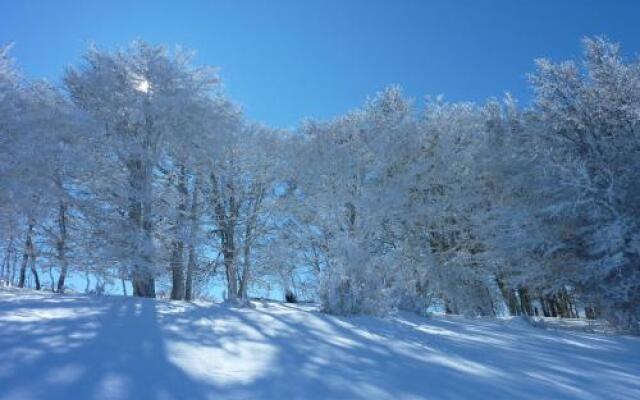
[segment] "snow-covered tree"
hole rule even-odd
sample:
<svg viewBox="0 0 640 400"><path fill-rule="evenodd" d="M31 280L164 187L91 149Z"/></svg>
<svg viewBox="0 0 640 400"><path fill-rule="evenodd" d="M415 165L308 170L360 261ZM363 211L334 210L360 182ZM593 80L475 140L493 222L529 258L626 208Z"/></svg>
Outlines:
<svg viewBox="0 0 640 400"><path fill-rule="evenodd" d="M155 277L157 273L157 251L154 241L154 230L160 216L156 212L158 199L154 197L156 167L170 138L182 137L188 140L191 132L183 130L183 122L192 115L194 104L205 98L219 81L211 69L192 67L190 55L179 51L172 55L164 47L153 47L141 42L135 42L130 48L111 52L91 47L85 56L85 64L77 68L71 68L67 73L65 81L72 99L80 108L95 119L100 129L91 134L98 135L108 179L100 179L94 182L93 193L106 202L98 210L102 215L109 214L101 233L110 235L109 244L118 263L129 266L135 295L155 297Z"/></svg>

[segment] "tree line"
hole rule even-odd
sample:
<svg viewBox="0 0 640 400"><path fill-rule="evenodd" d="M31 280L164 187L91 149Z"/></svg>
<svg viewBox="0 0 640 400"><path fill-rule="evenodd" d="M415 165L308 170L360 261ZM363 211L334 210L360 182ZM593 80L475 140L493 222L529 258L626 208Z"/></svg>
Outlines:
<svg viewBox="0 0 640 400"><path fill-rule="evenodd" d="M640 332L640 61L626 61L617 45L601 38L586 38L583 60L556 63L541 58L529 78L533 93L532 104L522 108L511 95L480 104L432 98L418 106L397 87L389 87L366 101L361 107L328 121L304 120L293 130L277 130L249 121L222 90L216 70L194 64L192 53L136 42L123 49L106 50L91 45L80 64L67 69L60 86L24 77L10 57L8 45L0 51L0 278L7 284L45 289L42 274L48 273L52 291L64 292L69 273L91 275L101 285L120 281L125 292L129 282L135 296L155 297L159 289L175 300L193 300L218 278L224 282L226 300L242 304L257 293L279 291L287 300L304 299L319 301L326 312L382 314L400 309L422 313L439 304L447 313L474 315L535 315L608 319L619 328Z"/></svg>

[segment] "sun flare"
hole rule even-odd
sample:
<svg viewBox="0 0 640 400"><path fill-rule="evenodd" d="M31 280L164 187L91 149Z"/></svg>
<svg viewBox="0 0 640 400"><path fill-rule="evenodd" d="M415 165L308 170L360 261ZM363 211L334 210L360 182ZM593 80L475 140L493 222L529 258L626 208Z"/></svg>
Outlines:
<svg viewBox="0 0 640 400"><path fill-rule="evenodd" d="M137 90L144 93L148 93L150 86L148 81L144 79L141 79L136 87L136 91Z"/></svg>

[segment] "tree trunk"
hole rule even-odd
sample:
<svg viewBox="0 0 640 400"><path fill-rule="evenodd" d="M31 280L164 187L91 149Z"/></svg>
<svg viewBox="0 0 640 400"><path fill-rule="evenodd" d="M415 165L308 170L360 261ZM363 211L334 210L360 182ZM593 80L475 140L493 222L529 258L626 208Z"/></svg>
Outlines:
<svg viewBox="0 0 640 400"><path fill-rule="evenodd" d="M522 312L526 315L529 316L533 315L533 314L530 297L529 298L528 290L525 288L520 288L518 291L521 307Z"/></svg>
<svg viewBox="0 0 640 400"><path fill-rule="evenodd" d="M251 192L253 197L249 215L245 224L244 244L243 253L243 269L240 282L239 295L242 299L248 299L248 287L251 277L251 252L254 240L254 235L257 227L259 210L264 196L264 189L262 184L256 183L252 188Z"/></svg>
<svg viewBox="0 0 640 400"><path fill-rule="evenodd" d="M25 287L26 275L26 269L28 262L28 254L26 250L25 250L23 254L23 257L19 273L19 277L18 286L19 288L23 288Z"/></svg>
<svg viewBox="0 0 640 400"><path fill-rule="evenodd" d="M65 285L65 281L68 269L68 261L66 255L67 224L67 205L61 200L59 207L59 216L58 221L59 235L57 243L57 257L61 266L57 286L57 293L64 293Z"/></svg>
<svg viewBox="0 0 640 400"><path fill-rule="evenodd" d="M2 273L0 273L0 278L3 278L7 286L13 284L13 278L15 266L15 262L12 270L12 259L16 259L15 258L14 238L12 234L9 239L9 242L6 249L5 257L3 262L3 266Z"/></svg>
<svg viewBox="0 0 640 400"><path fill-rule="evenodd" d="M173 244L170 265L171 263L172 281L171 300L180 300L184 299L185 293L185 284L183 264L183 242L180 240L176 240Z"/></svg>
<svg viewBox="0 0 640 400"><path fill-rule="evenodd" d="M90 277L89 272L85 272L86 285L85 289L85 293L89 293L90 289Z"/></svg>
<svg viewBox="0 0 640 400"><path fill-rule="evenodd" d="M235 220L226 222L221 238L223 258L227 282L227 287L228 291L227 296L227 300L232 301L236 301L238 294L238 280L236 266L236 250L234 237L235 231Z"/></svg>
<svg viewBox="0 0 640 400"><path fill-rule="evenodd" d="M178 206L175 229L175 238L172 244L172 251L170 263L172 275L172 283L171 300L180 300L184 299L185 293L185 283L183 258L184 248L184 239L185 217L187 206L188 197L187 178L186 170L184 165L179 165L178 170L179 178L177 188L180 198Z"/></svg>
<svg viewBox="0 0 640 400"><path fill-rule="evenodd" d="M238 294L238 282L236 260L235 231L236 215L232 213L232 216L228 219L222 236L223 254L226 275L228 286L228 290L227 299L233 302L237 300ZM233 197L232 199L231 204L234 205ZM232 210L235 210L235 206L232 206Z"/></svg>
<svg viewBox="0 0 640 400"><path fill-rule="evenodd" d="M519 315L520 313L517 299L515 295L515 291L509 289L503 280L500 276L496 275L495 278L497 284L500 291L509 310L509 315Z"/></svg>
<svg viewBox="0 0 640 400"><path fill-rule="evenodd" d="M143 208L147 211L143 220L142 232L143 238L144 248L142 252L145 263L137 268L139 273L135 274L136 280L136 286L137 290L134 291L134 296L143 297L154 298L156 297L155 286L155 278L153 273L151 264L152 260L152 255L151 251L153 244L152 245L151 228L151 221L149 217L150 207L151 206L147 205Z"/></svg>
<svg viewBox="0 0 640 400"><path fill-rule="evenodd" d="M598 315L598 312L596 307L594 306L589 306L585 307L585 318L588 319L593 320L597 319Z"/></svg>
<svg viewBox="0 0 640 400"><path fill-rule="evenodd" d="M577 318L577 314L574 310L574 307L569 294L566 290L563 290L561 294L562 295L563 307L565 311L566 318Z"/></svg>
<svg viewBox="0 0 640 400"><path fill-rule="evenodd" d="M555 300L555 296L548 296L547 299L547 301L549 305L549 309L551 317L558 317L558 310L557 305Z"/></svg>
<svg viewBox="0 0 640 400"><path fill-rule="evenodd" d="M152 191L151 187L152 173L152 168L147 160L137 159L132 159L127 163L131 193L129 200L129 217L134 228L137 241L137 246L132 250L136 252L138 262L133 266L132 277L133 295L139 297L155 297L155 280L151 269L153 241L152 239L151 200Z"/></svg>
<svg viewBox="0 0 640 400"><path fill-rule="evenodd" d="M197 219L198 206L199 177L196 175L193 186L192 201L191 201L189 238L188 251L188 257L185 282L185 300L189 301L193 300L193 276L196 266L196 244L198 228L198 217Z"/></svg>
<svg viewBox="0 0 640 400"><path fill-rule="evenodd" d="M456 303L446 296L444 299L445 311L446 314L450 314L457 315L459 314L458 309Z"/></svg>
<svg viewBox="0 0 640 400"><path fill-rule="evenodd" d="M195 267L195 251L194 246L190 243L189 247L187 267L186 273L185 284L185 295L184 299L187 301L193 300L193 274Z"/></svg>
<svg viewBox="0 0 640 400"><path fill-rule="evenodd" d="M225 232L225 239L223 239L223 255L228 288L227 299L231 301L236 301L238 294L238 282L235 261L235 246L233 236L233 230Z"/></svg>
<svg viewBox="0 0 640 400"><path fill-rule="evenodd" d="M250 279L250 253L251 249L251 245L245 242L244 248L244 252L243 256L244 258L243 269L240 281L239 294L240 299L248 299L248 283Z"/></svg>
<svg viewBox="0 0 640 400"><path fill-rule="evenodd" d="M156 295L155 290L155 279L149 270L145 268L141 268L138 266L136 266L132 277L133 295L139 297L155 298Z"/></svg>
<svg viewBox="0 0 640 400"><path fill-rule="evenodd" d="M96 295L100 295L104 294L105 281L103 280L98 276L96 280L94 291L94 292Z"/></svg>
<svg viewBox="0 0 640 400"><path fill-rule="evenodd" d="M541 305L544 318L545 317L550 317L551 315L548 303L544 297L545 296L540 296L539 301Z"/></svg>
<svg viewBox="0 0 640 400"><path fill-rule="evenodd" d="M240 203L235 196L234 187L232 183L227 183L224 190L228 192L228 194L223 195L223 189L219 186L220 183L213 172L210 176L212 184L214 205L214 209L218 225L218 232L220 237L227 284L227 300L234 302L237 300L238 292L238 279L235 261L236 255L236 251L234 237ZM224 200L228 197L228 201Z"/></svg>
<svg viewBox="0 0 640 400"><path fill-rule="evenodd" d="M17 250L13 247L13 260L12 260L10 280L11 285L15 284L16 272L16 268L18 261L18 254Z"/></svg>
<svg viewBox="0 0 640 400"><path fill-rule="evenodd" d="M26 270L28 263L29 256L31 252L32 242L33 224L31 221L28 226L27 237L26 235L25 245L23 253L23 257L19 273L19 278L18 287L23 288L25 287L26 275Z"/></svg>
<svg viewBox="0 0 640 400"><path fill-rule="evenodd" d="M29 255L30 259L30 269L32 273L34 279L35 289L37 290L41 290L41 286L38 274L36 267L36 259L35 248L32 243L31 248L30 246L31 251Z"/></svg>
<svg viewBox="0 0 640 400"><path fill-rule="evenodd" d="M516 290L512 289L509 289L505 286L503 290L502 290L504 298L509 310L509 314L513 316L521 315L520 304L517 297Z"/></svg>
<svg viewBox="0 0 640 400"><path fill-rule="evenodd" d="M53 293L55 293L55 280L53 272L53 268L50 266L48 269L49 276L50 280L50 288Z"/></svg>

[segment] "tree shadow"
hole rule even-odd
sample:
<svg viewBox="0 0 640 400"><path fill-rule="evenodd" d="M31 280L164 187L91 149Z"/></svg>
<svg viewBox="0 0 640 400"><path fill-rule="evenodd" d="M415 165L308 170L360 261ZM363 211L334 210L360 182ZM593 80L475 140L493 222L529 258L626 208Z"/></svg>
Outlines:
<svg viewBox="0 0 640 400"><path fill-rule="evenodd" d="M212 392L210 387L191 378L168 361L156 311L156 304L153 300L114 297L102 299L99 303L103 305L96 314L83 315L83 311L95 309L94 299L77 297L70 307L68 302L64 305L79 312L72 318L54 318L28 322L3 322L0 326L0 347L4 349L20 349L31 357L22 357L19 350L13 357L0 357L0 365L10 365L10 370L5 371L0 388L0 399L198 399L207 399ZM22 308L38 307L42 305L17 303Z"/></svg>
<svg viewBox="0 0 640 400"><path fill-rule="evenodd" d="M195 307L184 311L183 317L172 321L176 326L168 336L168 340L213 348L225 348L228 343L257 342L270 346L274 355L267 370L250 381L237 384L218 385L217 390L221 398L278 398L282 397L306 399L327 398L434 398L460 399L484 397L533 399L546 398L563 399L632 398L640 393L640 383L634 377L640 370L627 350L632 349L638 354L640 342L624 343L625 339L605 340L601 346L592 346L590 335L565 332L545 332L526 326L505 324L495 321L454 321L401 316L387 320L364 317L339 318L284 305L264 302L258 304L256 309L237 309L218 306L215 310ZM232 327L216 326L215 322L192 325L193 321L205 321L215 314L219 320L231 322ZM248 360L237 360L240 367Z"/></svg>

